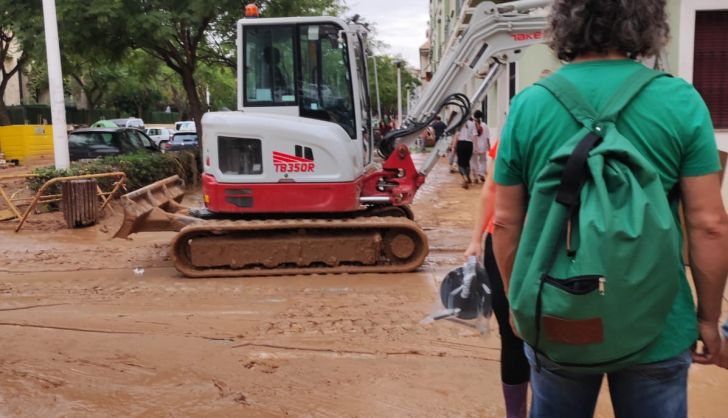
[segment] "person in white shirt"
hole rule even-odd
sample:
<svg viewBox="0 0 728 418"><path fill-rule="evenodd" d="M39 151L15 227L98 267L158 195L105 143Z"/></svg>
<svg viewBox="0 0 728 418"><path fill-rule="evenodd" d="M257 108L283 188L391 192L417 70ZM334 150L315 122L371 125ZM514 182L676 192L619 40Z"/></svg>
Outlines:
<svg viewBox="0 0 728 418"><path fill-rule="evenodd" d="M477 110L473 113L476 130L476 135L473 148L473 154L470 163L472 176L476 183L485 181L486 170L487 166L487 157L490 146L490 134L488 126L483 121L483 114L481 110Z"/></svg>
<svg viewBox="0 0 728 418"><path fill-rule="evenodd" d="M458 132L454 135L452 147L457 156L458 170L463 178L462 187L467 189L472 182L470 171L470 162L473 152L473 141L477 136L476 126L472 118L470 118L462 125Z"/></svg>

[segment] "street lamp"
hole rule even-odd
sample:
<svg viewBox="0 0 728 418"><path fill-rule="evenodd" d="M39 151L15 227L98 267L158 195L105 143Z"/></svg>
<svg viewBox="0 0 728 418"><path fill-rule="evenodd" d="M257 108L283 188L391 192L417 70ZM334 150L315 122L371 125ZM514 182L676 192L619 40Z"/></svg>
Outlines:
<svg viewBox="0 0 728 418"><path fill-rule="evenodd" d="M409 116L411 107L411 101L415 101L415 93L416 85L410 81L406 85L406 108L405 115Z"/></svg>
<svg viewBox="0 0 728 418"><path fill-rule="evenodd" d="M400 128L402 124L402 109L401 86L401 68L404 61L398 60L394 62L397 68L397 107L398 111L397 116L397 128Z"/></svg>

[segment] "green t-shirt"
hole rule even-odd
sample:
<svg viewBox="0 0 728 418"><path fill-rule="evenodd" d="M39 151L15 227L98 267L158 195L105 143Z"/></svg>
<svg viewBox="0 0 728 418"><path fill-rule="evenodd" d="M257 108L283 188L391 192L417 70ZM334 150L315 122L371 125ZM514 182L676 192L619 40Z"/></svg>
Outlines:
<svg viewBox="0 0 728 418"><path fill-rule="evenodd" d="M623 111L616 124L619 132L631 142L654 167L659 174L667 194L681 177L705 175L720 170L720 166L713 128L708 109L694 87L680 78L661 77L651 82ZM524 184L530 192L537 176L563 141L576 134L580 127L577 121L553 97L548 91L539 86L530 86L513 98L506 124L503 129L496 163L495 182L502 185ZM563 66L557 73L573 83L596 110L600 110L629 75L636 71L640 63L626 59L574 63ZM674 357L690 347L698 336L695 309L691 291L684 272L677 297L663 330L657 340L641 359L640 363L650 363Z"/></svg>

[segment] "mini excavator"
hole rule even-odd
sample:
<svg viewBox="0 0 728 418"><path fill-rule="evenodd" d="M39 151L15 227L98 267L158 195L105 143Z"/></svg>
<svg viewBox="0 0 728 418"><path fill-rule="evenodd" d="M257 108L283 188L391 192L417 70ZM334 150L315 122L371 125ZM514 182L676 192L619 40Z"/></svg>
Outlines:
<svg viewBox="0 0 728 418"><path fill-rule="evenodd" d="M176 268L186 277L210 277L358 272L404 272L418 269L428 253L427 236L415 221L409 205L439 158L436 148L418 169L411 159L409 146L444 108L457 108L460 117L447 128L453 133L471 114L471 103L479 102L508 63L517 61L526 47L544 42L546 0L524 0L505 3L480 2L466 31L439 63L439 68L400 129L388 132L375 149L367 68L367 27L355 18L347 21L334 17L243 18L237 22L237 111L207 112L202 119L202 190L205 208L191 208L180 205L186 187L181 179L173 176L122 196L125 217L117 237L145 231L177 230L170 249ZM470 98L460 92L471 79L481 80L478 90Z"/></svg>

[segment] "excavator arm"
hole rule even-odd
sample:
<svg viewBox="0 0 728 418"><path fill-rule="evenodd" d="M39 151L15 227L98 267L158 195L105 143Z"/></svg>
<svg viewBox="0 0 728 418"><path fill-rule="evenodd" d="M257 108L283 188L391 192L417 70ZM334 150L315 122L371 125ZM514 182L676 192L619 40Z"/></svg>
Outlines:
<svg viewBox="0 0 728 418"><path fill-rule="evenodd" d="M458 117L455 121L449 121L448 132L452 132L466 121L471 111L471 104L481 101L502 70L508 63L517 61L528 46L545 42L546 12L545 7L549 5L549 0L523 0L497 4L490 2L484 2L478 5L466 31L455 43L440 62L434 76L400 128L389 132L380 143L379 148L380 153L385 159L390 156L398 144L411 144L420 132L427 127L442 110L448 107L457 107ZM462 93L464 86L474 79L482 79L479 87L473 95L469 97ZM436 153L433 152L430 158L419 171L426 176L434 164Z"/></svg>

